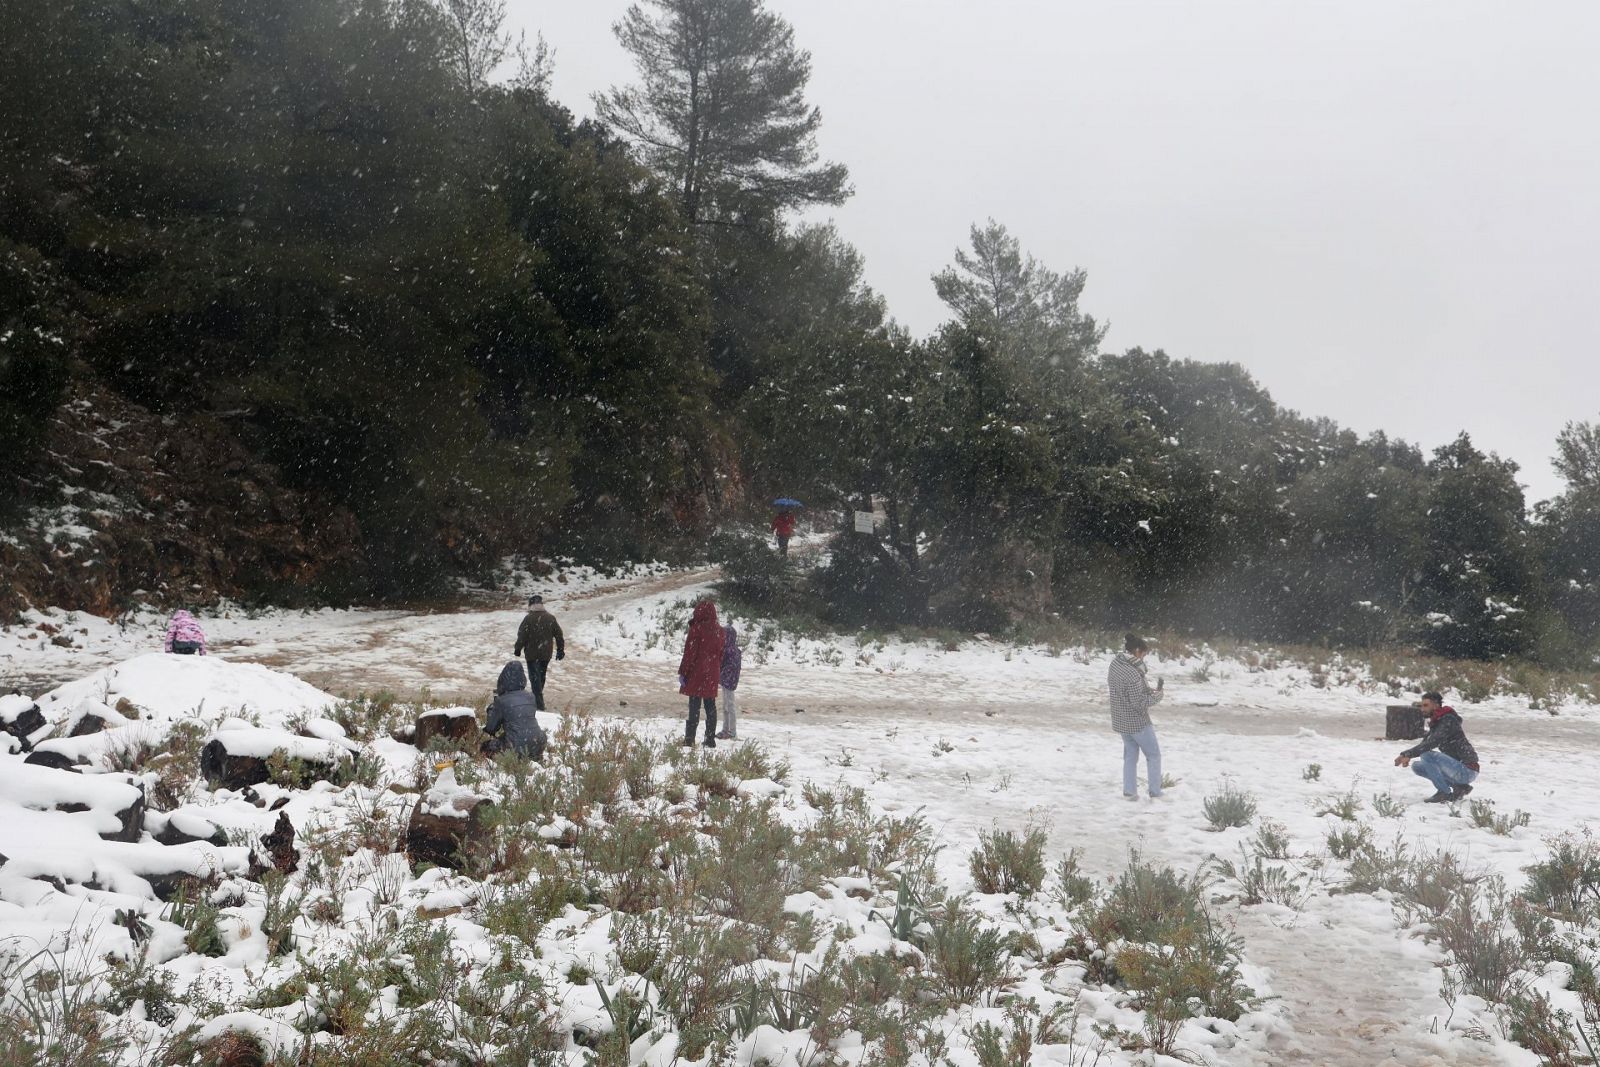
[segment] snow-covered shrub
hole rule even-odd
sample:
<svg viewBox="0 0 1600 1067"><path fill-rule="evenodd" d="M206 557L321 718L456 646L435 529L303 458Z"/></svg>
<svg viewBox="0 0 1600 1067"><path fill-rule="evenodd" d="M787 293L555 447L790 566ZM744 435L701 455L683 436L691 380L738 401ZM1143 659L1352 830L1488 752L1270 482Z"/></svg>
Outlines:
<svg viewBox="0 0 1600 1067"><path fill-rule="evenodd" d="M924 955L934 993L949 1007L976 1002L1011 983L1015 977L1009 965L1010 953L1005 936L995 928L981 921L968 907L964 897L953 897L930 909L928 929L917 936L916 942Z"/></svg>
<svg viewBox="0 0 1600 1067"><path fill-rule="evenodd" d="M679 1033L678 1051L684 1059L698 1059L711 1044L726 1039L726 1006L732 1003L752 979L748 966L757 956L747 928L687 917L672 926L664 950L647 976L657 989L657 1004L671 1019Z"/></svg>
<svg viewBox="0 0 1600 1067"><path fill-rule="evenodd" d="M126 1043L108 1023L97 1002L99 983L90 976L90 960L77 958L69 948L21 951L19 938L0 946L0 1061L8 1067L32 1067L48 1063L54 1067L115 1067Z"/></svg>
<svg viewBox="0 0 1600 1067"><path fill-rule="evenodd" d="M1328 832L1326 840L1329 851L1335 859L1346 860L1351 858L1359 851L1368 846L1371 836L1371 828L1364 824L1359 824L1354 827L1336 827Z"/></svg>
<svg viewBox="0 0 1600 1067"><path fill-rule="evenodd" d="M358 742L368 742L379 736L386 736L393 729L403 724L406 719L405 709L397 705L395 695L386 691L369 695L362 693L351 699L344 700L325 711L326 716L339 724L349 738Z"/></svg>
<svg viewBox="0 0 1600 1067"><path fill-rule="evenodd" d="M1463 989L1493 1003L1503 1003L1523 990L1533 965L1528 950L1516 930L1506 924L1507 898L1504 882L1497 877L1463 887L1433 919L1431 928L1443 947L1451 953L1460 970Z"/></svg>
<svg viewBox="0 0 1600 1067"><path fill-rule="evenodd" d="M1177 1051L1177 1038L1184 1022L1199 1015L1235 1021L1256 1003L1255 992L1243 983L1239 968L1243 943L1212 919L1201 904L1195 921L1169 927L1162 942L1123 945L1115 954L1114 965L1123 985L1135 994L1135 1004L1144 1012L1145 1042L1152 1052L1168 1056Z"/></svg>
<svg viewBox="0 0 1600 1067"><path fill-rule="evenodd" d="M1497 812L1493 803L1487 800L1475 799L1470 802L1469 809L1471 820L1476 827L1489 830L1499 836L1509 836L1516 829L1528 826L1531 821L1531 814L1518 809L1513 814L1502 814Z"/></svg>
<svg viewBox="0 0 1600 1067"><path fill-rule="evenodd" d="M1433 853L1418 856L1410 862L1395 889L1398 907L1412 918L1428 920L1442 912L1465 894L1472 892L1473 888L1484 877L1481 873L1465 869L1454 853L1442 848Z"/></svg>
<svg viewBox="0 0 1600 1067"><path fill-rule="evenodd" d="M1600 924L1600 841L1587 831L1581 835L1565 835L1550 842L1551 851L1548 858L1525 869L1529 879L1521 892L1525 899L1570 921L1582 924Z"/></svg>
<svg viewBox="0 0 1600 1067"><path fill-rule="evenodd" d="M1349 861L1346 881L1340 889L1345 892L1375 893L1381 890L1397 893L1405 886L1411 867L1411 859L1408 847L1401 838L1397 837L1388 849L1370 845L1358 850Z"/></svg>
<svg viewBox="0 0 1600 1067"><path fill-rule="evenodd" d="M703 872L707 881L705 905L717 904L715 910L728 919L753 925L759 931L758 948L769 949L782 920L785 898L804 889L821 889L821 884L803 885L804 870L789 861L795 842L795 832L783 822L773 801L742 799L716 802L707 809L708 828L715 848Z"/></svg>
<svg viewBox="0 0 1600 1067"><path fill-rule="evenodd" d="M1082 874L1080 868L1080 853L1075 847L1067 852L1058 864L1055 871L1057 885L1055 893L1057 901L1065 908L1070 909L1082 906L1092 901L1095 894L1095 885L1093 880Z"/></svg>
<svg viewBox="0 0 1600 1067"><path fill-rule="evenodd" d="M1089 924L1091 934L1103 945L1122 940L1141 942L1161 942L1171 926L1191 925L1200 922L1204 913L1203 893L1204 883L1202 878L1181 876L1170 867L1156 867L1144 861L1138 851L1130 852L1129 863L1116 880L1110 883L1098 909Z"/></svg>
<svg viewBox="0 0 1600 1067"><path fill-rule="evenodd" d="M979 846L970 854L969 867L977 889L982 893L1017 893L1028 897L1042 886L1046 873L1044 853L1048 840L1048 830L1039 826L1029 826L1021 835L1005 829L979 833Z"/></svg>
<svg viewBox="0 0 1600 1067"><path fill-rule="evenodd" d="M1332 795L1323 799L1316 811L1317 816L1333 815L1344 821L1355 822L1364 804L1353 788L1344 793Z"/></svg>
<svg viewBox="0 0 1600 1067"><path fill-rule="evenodd" d="M1286 827L1280 822L1264 818L1258 825L1258 829L1252 840L1253 847L1260 854L1270 859L1287 859L1290 840Z"/></svg>
<svg viewBox="0 0 1600 1067"><path fill-rule="evenodd" d="M1211 830L1215 831L1247 825L1257 814L1257 802L1253 794L1227 783L1220 792L1204 797L1202 806Z"/></svg>
<svg viewBox="0 0 1600 1067"><path fill-rule="evenodd" d="M722 566L722 579L718 586L719 592L752 607L766 608L793 603L799 590L801 571L797 563L779 553L768 539L751 531L723 531L712 538L708 547L711 559Z"/></svg>
<svg viewBox="0 0 1600 1067"><path fill-rule="evenodd" d="M1036 1000L1030 998L1007 1005L1003 1026L981 1021L966 1030L966 1035L980 1067L1021 1067L1036 1062L1033 1052L1035 1045L1065 1045L1065 1064L1078 1065L1086 1052L1075 1043L1080 1014L1076 1006L1058 1002L1048 1010L1042 1009ZM1105 1045L1103 1038L1092 1049L1103 1056Z"/></svg>
<svg viewBox="0 0 1600 1067"><path fill-rule="evenodd" d="M1528 989L1512 995L1504 1008L1506 1031L1511 1040L1536 1055L1540 1063L1560 1065L1576 1063L1577 1041L1573 1033L1573 1020L1569 1013L1556 1009L1550 996L1536 989Z"/></svg>
<svg viewBox="0 0 1600 1067"><path fill-rule="evenodd" d="M1381 818L1397 818L1402 817L1405 811L1405 805L1388 792L1373 794L1372 803L1374 812Z"/></svg>

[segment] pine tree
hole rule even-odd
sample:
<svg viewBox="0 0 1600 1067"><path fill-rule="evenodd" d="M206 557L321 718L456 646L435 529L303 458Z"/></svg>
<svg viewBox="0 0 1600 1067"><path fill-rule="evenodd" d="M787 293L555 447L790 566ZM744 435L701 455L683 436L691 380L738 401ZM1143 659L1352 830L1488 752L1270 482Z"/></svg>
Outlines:
<svg viewBox="0 0 1600 1067"><path fill-rule="evenodd" d="M1081 268L1062 275L1049 269L1021 250L1020 241L991 218L984 226L973 225L970 230L971 252L957 248L953 265L932 276L935 289L963 327L981 337L1001 357L1009 360L1023 373L1034 377L1041 385L1064 376L1095 355L1106 329L1080 310L1079 301L1088 276Z"/></svg>
<svg viewBox="0 0 1600 1067"><path fill-rule="evenodd" d="M791 26L759 0L650 0L632 5L613 31L634 59L641 79L637 86L617 87L596 97L597 116L637 146L642 158L673 184L684 217L692 223L768 221L799 205L842 203L850 193L844 165L819 162L815 139L822 120L820 110L807 104L804 95L811 71L810 54L796 47Z"/></svg>

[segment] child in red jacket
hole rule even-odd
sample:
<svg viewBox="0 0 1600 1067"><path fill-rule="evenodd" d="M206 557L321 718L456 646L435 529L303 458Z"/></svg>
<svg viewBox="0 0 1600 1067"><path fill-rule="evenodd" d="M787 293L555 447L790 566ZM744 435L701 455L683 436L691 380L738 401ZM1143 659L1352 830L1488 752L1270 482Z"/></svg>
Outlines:
<svg viewBox="0 0 1600 1067"><path fill-rule="evenodd" d="M703 704L706 712L705 747L714 749L717 717L716 705L724 652L724 633L718 621L713 603L707 598L695 606L678 672L680 693L689 697L689 711L683 744L692 747Z"/></svg>

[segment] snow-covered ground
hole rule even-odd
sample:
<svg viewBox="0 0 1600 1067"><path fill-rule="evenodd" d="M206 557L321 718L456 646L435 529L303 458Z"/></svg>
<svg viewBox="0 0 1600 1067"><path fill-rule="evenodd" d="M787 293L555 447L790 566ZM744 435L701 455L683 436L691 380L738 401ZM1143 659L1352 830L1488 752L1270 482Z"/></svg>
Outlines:
<svg viewBox="0 0 1600 1067"><path fill-rule="evenodd" d="M1249 978L1277 998L1234 1039L1192 1051L1211 1064L1534 1064L1537 1059L1501 1038L1488 1006L1471 998L1441 999L1442 954L1418 927L1402 926L1384 894L1336 894L1345 866L1329 856L1329 832L1366 825L1374 842L1403 841L1415 856L1444 847L1520 886L1523 868L1547 854L1546 840L1600 819L1600 726L1590 705L1563 708L1556 718L1508 696L1461 708L1485 764L1475 797L1529 820L1505 836L1474 825L1465 810L1420 803L1430 787L1391 761L1402 744L1380 741L1388 690L1336 664L1319 680L1304 666L1152 656L1152 674L1165 676L1169 697L1154 713L1173 786L1161 801L1120 798L1121 747L1102 710L1106 653L970 642L953 651L933 645L787 637L746 623L740 733L793 764L792 781L858 785L888 814L922 813L940 832L942 878L956 890L973 886L966 859L983 830L1047 825L1053 855L1079 849L1087 874L1109 879L1126 865L1130 852L1192 872L1216 857L1236 861L1265 818L1282 825L1292 857L1281 864L1304 888L1293 906L1222 904L1222 913L1242 937ZM39 701L53 723L93 705L113 715L123 699L140 713L99 738L185 720L301 732L337 744L344 731L323 716L332 697L282 671L313 681L321 690L485 692L509 652L521 605L430 615L393 612L238 613L203 620L217 654L204 660L133 654L155 647L162 619L137 617L124 626L43 616L75 633L70 650L16 629L4 635L0 662L11 677L83 676ZM541 583L568 633L569 658L551 674L552 709L627 715L632 729L669 737L682 728L672 682L682 638L674 627L708 574L653 572L617 584L591 579ZM43 813L9 788L0 797L0 937L48 944L66 929L93 929L92 956L132 947L103 911L128 905L116 895L152 871L154 845L101 841L87 825L58 838ZM187 813L238 835L267 832L277 816L234 796L200 795ZM255 938L239 934L221 960L172 957L194 974L223 969L240 989L274 967ZM1229 785L1253 794L1260 814L1249 827L1210 832L1203 800ZM333 817L353 802L342 790L282 791L295 826ZM64 862L106 871L99 890L41 888L33 876ZM238 874L245 850L196 844L180 858L197 872ZM417 756L410 746L380 738L367 751L398 778L415 773ZM441 903L456 889L435 870L400 889L409 901ZM561 961L606 936L577 920L570 938L552 934L551 949ZM1324 812L1342 794L1360 801L1354 822ZM375 858L370 877L352 879L352 892L387 877Z"/></svg>

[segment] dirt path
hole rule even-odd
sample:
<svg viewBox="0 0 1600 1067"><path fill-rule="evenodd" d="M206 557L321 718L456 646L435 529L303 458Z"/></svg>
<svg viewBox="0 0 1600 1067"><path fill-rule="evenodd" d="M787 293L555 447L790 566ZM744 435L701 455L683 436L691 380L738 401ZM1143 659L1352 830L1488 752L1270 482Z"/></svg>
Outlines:
<svg viewBox="0 0 1600 1067"><path fill-rule="evenodd" d="M526 610L519 596L473 609L440 613L372 612L351 613L346 625L319 624L297 632L291 623L213 643L215 648L233 658L286 670L334 694L387 691L402 699L474 705L481 702L514 647L517 628ZM618 701L664 691L660 669L639 661L607 656L569 639L566 660L552 665L549 688L552 699L609 711L622 706ZM569 634L581 624L649 597L697 589L716 577L716 569L696 569L565 596L557 589L546 595L549 606ZM572 698L572 688L581 679L583 696Z"/></svg>
<svg viewBox="0 0 1600 1067"><path fill-rule="evenodd" d="M1388 905L1364 894L1333 896L1316 919L1281 927L1259 909L1238 909L1235 918L1250 961L1273 972L1276 993L1288 1007L1293 1032L1273 1041L1273 1065L1409 1067L1490 1067L1504 1061L1490 1049L1471 1042L1447 1042L1427 1025L1439 983L1439 971L1419 956L1422 947L1401 939ZM1350 937L1351 930L1360 930L1363 936Z"/></svg>

